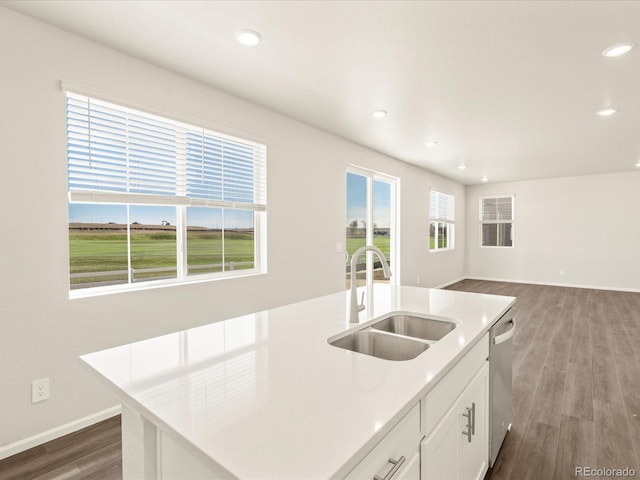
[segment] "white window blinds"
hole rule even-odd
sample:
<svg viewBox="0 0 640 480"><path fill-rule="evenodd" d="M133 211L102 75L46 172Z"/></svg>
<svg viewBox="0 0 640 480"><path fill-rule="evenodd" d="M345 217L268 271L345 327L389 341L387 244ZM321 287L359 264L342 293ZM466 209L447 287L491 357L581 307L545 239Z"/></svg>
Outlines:
<svg viewBox="0 0 640 480"><path fill-rule="evenodd" d="M481 209L481 221L494 223L499 222L511 222L513 219L513 196L507 196L505 197L482 198Z"/></svg>
<svg viewBox="0 0 640 480"><path fill-rule="evenodd" d="M266 211L266 146L257 143L228 136L191 125L80 95L67 92L68 176L69 195L72 201L115 203L210 206L245 209Z"/></svg>
<svg viewBox="0 0 640 480"><path fill-rule="evenodd" d="M434 221L453 222L455 219L455 212L454 197L434 190L430 190L430 219Z"/></svg>

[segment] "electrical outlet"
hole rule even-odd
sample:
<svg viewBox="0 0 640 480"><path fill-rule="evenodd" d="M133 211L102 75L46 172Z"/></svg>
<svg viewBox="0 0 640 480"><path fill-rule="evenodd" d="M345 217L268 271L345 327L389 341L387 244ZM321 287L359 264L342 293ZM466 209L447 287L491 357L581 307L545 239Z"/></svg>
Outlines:
<svg viewBox="0 0 640 480"><path fill-rule="evenodd" d="M419 285L420 283L420 278L419 274L416 278L416 284Z"/></svg>
<svg viewBox="0 0 640 480"><path fill-rule="evenodd" d="M565 270L564 268L560 268L559 273L562 276L566 275L565 274Z"/></svg>
<svg viewBox="0 0 640 480"><path fill-rule="evenodd" d="M50 382L49 378L41 378L43 379L34 380L31 385L32 385L31 394L32 392L32 403L37 403L49 399L50 393Z"/></svg>

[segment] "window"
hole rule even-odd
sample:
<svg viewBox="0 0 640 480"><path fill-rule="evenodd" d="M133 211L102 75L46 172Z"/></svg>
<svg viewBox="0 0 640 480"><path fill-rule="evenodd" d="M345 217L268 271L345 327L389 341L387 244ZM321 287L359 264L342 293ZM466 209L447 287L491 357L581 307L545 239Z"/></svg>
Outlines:
<svg viewBox="0 0 640 480"><path fill-rule="evenodd" d="M504 195L506 196L488 197L480 197L481 243L482 247L513 247L514 195Z"/></svg>
<svg viewBox="0 0 640 480"><path fill-rule="evenodd" d="M453 196L430 189L430 222L429 245L430 251L450 250L454 248L455 223L455 202Z"/></svg>
<svg viewBox="0 0 640 480"><path fill-rule="evenodd" d="M67 92L67 152L68 168L70 289L98 288L106 291L127 288L141 282L160 281L168 283L262 272L266 269L265 252L260 250L266 222L266 146L187 124L76 94Z"/></svg>
<svg viewBox="0 0 640 480"><path fill-rule="evenodd" d="M369 171L354 168L346 173L346 191L347 203L346 236L347 253L346 258L346 287L349 288L351 279L350 264L351 257L358 248L365 245L375 245L385 254L393 273L390 280L384 278L380 261L377 256L369 252L361 257L356 269L356 275L360 276L357 282L358 286L374 283L384 283L395 282L398 276L397 261L397 255L395 251L396 240L395 217L395 201L396 179Z"/></svg>

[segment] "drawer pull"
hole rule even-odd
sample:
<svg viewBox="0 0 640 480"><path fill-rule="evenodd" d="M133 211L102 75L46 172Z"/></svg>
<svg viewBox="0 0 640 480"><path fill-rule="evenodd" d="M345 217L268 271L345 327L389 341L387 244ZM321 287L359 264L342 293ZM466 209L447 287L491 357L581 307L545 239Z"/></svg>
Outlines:
<svg viewBox="0 0 640 480"><path fill-rule="evenodd" d="M462 434L467 436L468 442L469 444L472 440L471 437L473 433L472 420L472 409L468 407L465 408L467 413L463 413L462 416L467 418L466 431L463 431Z"/></svg>
<svg viewBox="0 0 640 480"><path fill-rule="evenodd" d="M475 435L476 414L476 406L475 402L472 402L471 415L471 435Z"/></svg>
<svg viewBox="0 0 640 480"><path fill-rule="evenodd" d="M392 465L391 469L382 477L378 475L374 475L374 480L391 480L404 463L406 459L403 455L397 460L389 457L388 462Z"/></svg>

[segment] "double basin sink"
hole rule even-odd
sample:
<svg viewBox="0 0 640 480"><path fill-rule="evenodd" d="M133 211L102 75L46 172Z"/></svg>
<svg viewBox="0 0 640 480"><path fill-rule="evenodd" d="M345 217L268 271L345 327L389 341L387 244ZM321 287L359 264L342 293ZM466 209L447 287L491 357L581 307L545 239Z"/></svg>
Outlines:
<svg viewBox="0 0 640 480"><path fill-rule="evenodd" d="M383 359L399 361L408 360L415 358L457 327L458 323L451 321L410 313L391 313L358 330L339 337L335 339L329 339L330 344L337 347Z"/></svg>

